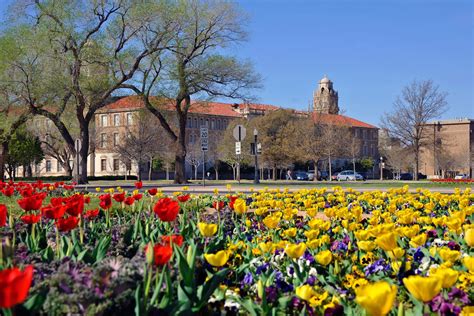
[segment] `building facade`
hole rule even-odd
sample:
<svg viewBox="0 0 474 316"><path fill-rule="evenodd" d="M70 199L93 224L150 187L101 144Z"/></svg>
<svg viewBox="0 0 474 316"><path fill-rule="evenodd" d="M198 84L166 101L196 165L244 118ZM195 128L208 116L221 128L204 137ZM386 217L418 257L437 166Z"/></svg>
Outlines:
<svg viewBox="0 0 474 316"><path fill-rule="evenodd" d="M91 152L88 158L88 176L102 176L136 174L138 167L134 161L128 165L121 160L120 156L114 148L132 132L138 121L137 117L140 112L145 110L144 104L139 96L116 97L111 103L97 111L95 115L94 128ZM378 162L378 128L353 118L339 114L338 93L333 87L333 82L325 76L319 82L318 86L313 95L313 111L292 110L293 115L300 117L310 117L322 124L335 125L349 127L354 136L360 141L358 156L363 157L371 157ZM207 126L211 135L220 136L233 119L251 119L282 107L267 104L203 102L194 101L188 113L186 128L186 141L189 147L199 142L199 129L203 126ZM67 175L56 158L49 156L34 168L33 176L52 176ZM163 112L169 113L169 120L176 125L172 104L164 105ZM53 125L45 119L41 119L42 124ZM74 169L74 162L71 158L70 164ZM160 125L156 118L153 124ZM150 116L154 116L150 113L145 111ZM157 135L158 138L164 135Z"/></svg>
<svg viewBox="0 0 474 316"><path fill-rule="evenodd" d="M453 177L460 173L469 175L472 179L474 172L474 119L463 118L461 119L445 120L427 123L424 129L425 137L425 141L421 149L420 162L420 172L427 175L428 178L440 178Z"/></svg>

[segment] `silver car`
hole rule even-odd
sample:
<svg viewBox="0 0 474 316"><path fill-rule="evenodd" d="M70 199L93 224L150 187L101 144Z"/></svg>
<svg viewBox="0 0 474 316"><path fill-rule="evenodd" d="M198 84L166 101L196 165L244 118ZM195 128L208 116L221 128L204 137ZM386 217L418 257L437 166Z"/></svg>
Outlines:
<svg viewBox="0 0 474 316"><path fill-rule="evenodd" d="M355 174L354 171L350 170L346 170L341 172L337 175L336 180L341 181L354 181L363 180L363 176L356 172Z"/></svg>

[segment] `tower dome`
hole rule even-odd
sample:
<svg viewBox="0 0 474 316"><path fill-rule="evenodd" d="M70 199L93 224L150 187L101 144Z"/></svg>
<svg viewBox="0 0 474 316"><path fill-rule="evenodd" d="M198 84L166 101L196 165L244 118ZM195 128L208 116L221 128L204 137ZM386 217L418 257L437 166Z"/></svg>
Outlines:
<svg viewBox="0 0 474 316"><path fill-rule="evenodd" d="M331 83L331 80L326 76L328 75L324 75L324 76L320 81L320 83Z"/></svg>
<svg viewBox="0 0 474 316"><path fill-rule="evenodd" d="M313 96L313 102L314 110L319 113L334 114L339 114L338 99L338 92L333 89L333 82L325 75L319 82L318 88L314 91Z"/></svg>

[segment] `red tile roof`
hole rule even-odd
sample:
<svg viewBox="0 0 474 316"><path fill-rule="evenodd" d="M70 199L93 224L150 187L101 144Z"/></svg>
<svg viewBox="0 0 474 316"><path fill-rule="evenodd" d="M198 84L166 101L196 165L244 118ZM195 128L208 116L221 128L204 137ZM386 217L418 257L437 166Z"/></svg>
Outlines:
<svg viewBox="0 0 474 316"><path fill-rule="evenodd" d="M312 113L313 120L316 122L326 123L338 125L342 125L355 127L370 128L378 128L372 125L344 115L329 114L321 113L313 112L315 113Z"/></svg>
<svg viewBox="0 0 474 316"><path fill-rule="evenodd" d="M225 103L213 102L193 101L190 109L189 113L203 114L224 116L235 117L240 117L241 115L233 109L233 105ZM101 109L99 112L107 112L113 110L132 110L144 108L144 103L140 96L127 96L109 104ZM171 102L160 104L160 107L168 110L172 110L174 106ZM158 100L156 99L151 102Z"/></svg>
<svg viewBox="0 0 474 316"><path fill-rule="evenodd" d="M241 111L242 111L248 107L250 110L263 111L261 112L280 109L280 107L274 105L251 103L246 103L234 104L215 102L193 101L189 113L214 115L232 117L242 117ZM350 117L342 115L326 114L313 112L312 115L313 120L325 123L350 126L354 127L373 128L377 128L377 127ZM106 112L116 110L133 110L143 108L144 106L142 99L138 96L125 96L109 104L100 110L99 112ZM172 110L174 106L170 101L166 103L162 102L161 106L165 109ZM291 109L296 114L304 114L308 112Z"/></svg>

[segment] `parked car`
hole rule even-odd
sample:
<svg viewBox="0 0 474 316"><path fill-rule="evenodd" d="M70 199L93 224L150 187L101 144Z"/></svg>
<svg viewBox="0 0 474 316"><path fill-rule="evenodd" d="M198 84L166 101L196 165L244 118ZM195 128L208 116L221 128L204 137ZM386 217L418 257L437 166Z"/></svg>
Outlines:
<svg viewBox="0 0 474 316"><path fill-rule="evenodd" d="M333 181L336 180L337 180L337 175L338 177L339 172L334 172L336 173L332 173L331 178ZM329 180L329 175L328 178Z"/></svg>
<svg viewBox="0 0 474 316"><path fill-rule="evenodd" d="M360 180L360 181L364 180L363 176L358 173L351 170L345 170L347 171L343 171L338 174L336 179L339 181L346 181L350 180L351 181L355 181Z"/></svg>
<svg viewBox="0 0 474 316"><path fill-rule="evenodd" d="M397 178L394 179L399 180L413 180L413 177L411 173L402 173L395 177Z"/></svg>
<svg viewBox="0 0 474 316"><path fill-rule="evenodd" d="M315 175L314 170L310 170L307 172L308 180L310 181L314 181L314 177Z"/></svg>
<svg viewBox="0 0 474 316"><path fill-rule="evenodd" d="M469 179L469 175L467 174L460 174L456 175L454 179L457 180L464 180Z"/></svg>
<svg viewBox="0 0 474 316"><path fill-rule="evenodd" d="M319 174L319 180L329 180L329 173L326 171L321 171Z"/></svg>
<svg viewBox="0 0 474 316"><path fill-rule="evenodd" d="M307 172L303 171L296 171L294 174L293 178L296 180L304 181L308 181L309 179Z"/></svg>

